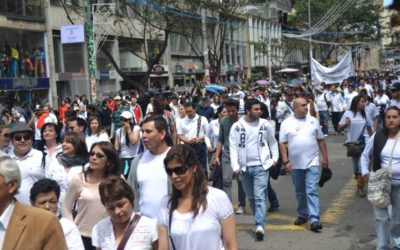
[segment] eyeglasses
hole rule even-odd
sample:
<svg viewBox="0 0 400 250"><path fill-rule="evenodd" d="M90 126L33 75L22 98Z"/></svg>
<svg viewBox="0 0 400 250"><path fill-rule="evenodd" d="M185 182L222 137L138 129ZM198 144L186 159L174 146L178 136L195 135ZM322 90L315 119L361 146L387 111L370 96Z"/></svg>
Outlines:
<svg viewBox="0 0 400 250"><path fill-rule="evenodd" d="M101 159L105 157L105 155L100 153L91 152L90 155L91 157L96 156L96 158L97 158Z"/></svg>
<svg viewBox="0 0 400 250"><path fill-rule="evenodd" d="M184 166L177 166L179 167L171 168L165 167L165 168L167 175L172 176L173 172L174 173L177 175L182 175L186 173L188 169L188 167Z"/></svg>
<svg viewBox="0 0 400 250"><path fill-rule="evenodd" d="M31 139L31 135L26 134L24 135L15 135L13 138L13 140L17 141L21 141L23 138L25 142L26 141L32 140Z"/></svg>

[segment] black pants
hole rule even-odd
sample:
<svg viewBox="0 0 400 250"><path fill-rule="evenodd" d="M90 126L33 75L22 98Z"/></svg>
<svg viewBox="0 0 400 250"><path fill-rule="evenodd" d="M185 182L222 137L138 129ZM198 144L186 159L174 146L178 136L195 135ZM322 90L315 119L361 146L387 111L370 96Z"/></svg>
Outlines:
<svg viewBox="0 0 400 250"><path fill-rule="evenodd" d="M214 169L213 172L212 186L221 190L223 190L223 183L222 166L221 164L218 166L213 166ZM219 158L220 164L222 161L222 154L220 154Z"/></svg>
<svg viewBox="0 0 400 250"><path fill-rule="evenodd" d="M207 160L207 147L204 141L199 143L190 145L194 150L202 168L205 174L207 179L208 179Z"/></svg>
<svg viewBox="0 0 400 250"><path fill-rule="evenodd" d="M96 250L96 248L92 245L92 241L90 237L81 236L82 240L85 250Z"/></svg>
<svg viewBox="0 0 400 250"><path fill-rule="evenodd" d="M339 124L342 113L343 112L331 112L332 120L332 124L334 128L335 132L338 132L338 124Z"/></svg>

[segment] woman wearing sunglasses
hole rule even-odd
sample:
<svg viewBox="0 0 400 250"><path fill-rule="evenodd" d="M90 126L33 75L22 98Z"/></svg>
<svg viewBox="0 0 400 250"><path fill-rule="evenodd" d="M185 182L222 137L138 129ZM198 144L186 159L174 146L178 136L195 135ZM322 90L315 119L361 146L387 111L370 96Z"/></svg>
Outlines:
<svg viewBox="0 0 400 250"><path fill-rule="evenodd" d="M235 235L235 220L232 205L226 194L222 190L207 186L207 180L194 151L190 146L184 144L180 144L173 147L168 153L164 161L165 169L173 185L171 196L165 199L162 206L158 220L159 249L164 250L164 249L183 250L189 249L194 250L205 249L237 249L237 243Z"/></svg>
<svg viewBox="0 0 400 250"><path fill-rule="evenodd" d="M90 149L93 144L97 142L104 141L109 141L109 139L108 135L106 131L102 129L99 118L96 116L90 116L88 120L88 127L89 125L88 133L85 139L86 143L88 149Z"/></svg>
<svg viewBox="0 0 400 250"><path fill-rule="evenodd" d="M64 201L62 212L64 217L68 219L73 220L78 227L86 250L91 249L95 249L92 245L91 237L92 229L96 223L107 216L107 212L101 202L99 192L99 186L102 181L111 176L120 176L121 173L119 168L118 159L118 155L112 144L109 142L99 142L92 145L90 152L90 158L89 167L82 173L73 176ZM74 219L72 212L75 203L77 203L78 208L76 217Z"/></svg>
<svg viewBox="0 0 400 250"><path fill-rule="evenodd" d="M134 118L132 112L128 111L123 111L120 116L122 127L116 131L115 146L116 149L119 153L121 171L126 178L127 178L132 161L137 154L140 143L138 143L140 138L140 127L136 123Z"/></svg>

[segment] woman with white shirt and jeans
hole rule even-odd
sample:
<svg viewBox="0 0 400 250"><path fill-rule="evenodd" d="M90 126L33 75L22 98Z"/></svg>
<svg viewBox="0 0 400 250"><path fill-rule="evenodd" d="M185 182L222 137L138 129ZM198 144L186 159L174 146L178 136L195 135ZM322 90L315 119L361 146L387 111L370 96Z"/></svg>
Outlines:
<svg viewBox="0 0 400 250"><path fill-rule="evenodd" d="M387 208L383 208L373 207L374 212L375 228L377 236L377 250L384 249L389 249L390 237L392 240L392 245L393 249L400 249L400 142L398 142L400 134L400 109L394 106L387 109L385 116L385 128L375 133L368 142L365 149L362 154L361 159L361 168L363 177L367 181L368 179L369 171L368 167L371 159L373 163L372 171L376 171L381 168L390 167L392 168L391 199L392 211L390 214ZM392 152L393 150L392 165L388 167L392 153Z"/></svg>
<svg viewBox="0 0 400 250"><path fill-rule="evenodd" d="M351 103L350 110L346 111L343 115L339 123L338 129L342 130L346 129L346 143L358 143L362 151L364 149L365 145L364 130L366 129L369 135L373 134L372 133L372 122L369 116L365 113L366 98L359 95L354 97ZM353 167L355 179L357 180L357 192L360 197L365 197L364 188L365 183L361 175L361 171L359 163L361 155L352 156Z"/></svg>

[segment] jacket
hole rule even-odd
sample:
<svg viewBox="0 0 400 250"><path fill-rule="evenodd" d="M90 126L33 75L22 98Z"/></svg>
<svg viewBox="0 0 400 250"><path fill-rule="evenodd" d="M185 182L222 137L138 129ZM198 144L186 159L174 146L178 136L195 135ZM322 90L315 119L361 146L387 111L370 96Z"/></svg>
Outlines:
<svg viewBox="0 0 400 250"><path fill-rule="evenodd" d="M268 170L273 164L273 163L278 161L279 156L278 143L275 138L275 133L271 125L269 124L268 120L260 118L258 126L258 139L257 148L260 159L264 170ZM236 122L232 125L230 132L229 138L229 142L231 162L231 166L234 171L240 170L245 172L247 165L246 131L244 124L246 122L243 117Z"/></svg>
<svg viewBox="0 0 400 250"><path fill-rule="evenodd" d="M44 250L66 250L67 246L65 240L63 230L57 217L49 212L41 209L26 206L16 201L8 226L4 239L3 250L20 249L28 250L30 249L35 250L39 249Z"/></svg>

